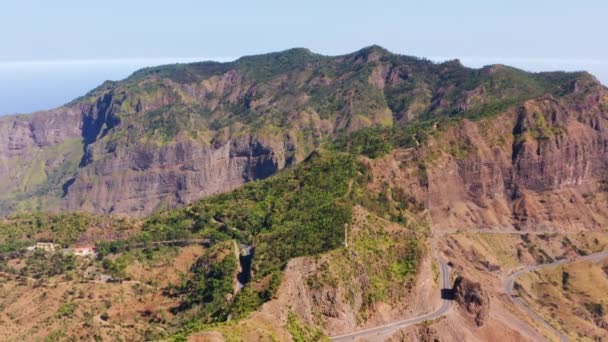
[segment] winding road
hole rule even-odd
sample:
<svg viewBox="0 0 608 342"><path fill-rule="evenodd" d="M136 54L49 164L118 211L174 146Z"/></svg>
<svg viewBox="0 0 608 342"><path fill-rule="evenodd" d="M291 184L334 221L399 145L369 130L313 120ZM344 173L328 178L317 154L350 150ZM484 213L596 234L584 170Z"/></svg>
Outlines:
<svg viewBox="0 0 608 342"><path fill-rule="evenodd" d="M522 274L560 265L579 260L585 260L593 262L597 262L607 257L608 257L608 251L604 251L577 258L572 260L567 259L563 259L550 263L526 267L509 275L505 281L505 292L511 301L523 310L535 320L555 334L562 342L569 342L570 340L567 336L555 328L547 321L540 316L533 310L518 296L513 291L516 279Z"/></svg>
<svg viewBox="0 0 608 342"><path fill-rule="evenodd" d="M440 295L442 304L436 311L420 316L390 323L383 325L354 332L338 336L331 337L331 340L340 342L349 341L353 341L359 338L366 338L374 340L387 335L391 334L400 329L429 320L435 319L444 315L448 312L451 306L451 301L443 297L444 290L451 289L449 267L443 260L437 259L440 267Z"/></svg>
<svg viewBox="0 0 608 342"><path fill-rule="evenodd" d="M443 296L444 290L451 289L450 272L448 265L442 260L437 258L440 269L441 306L433 312L416 317L390 323L375 327L349 333L337 336L332 336L330 340L339 342L354 341L360 338L372 340L381 340L387 336L403 328L429 320L435 319L447 314L451 306L451 301ZM514 286L517 278L524 273L533 272L542 269L561 265L579 260L585 260L593 262L598 262L608 257L608 251L604 251L573 259L562 259L549 263L525 267L509 275L504 282L504 286L505 292L511 301L531 317L549 330L563 342L569 342L570 340L567 336L554 327L533 310L520 298L514 292Z"/></svg>

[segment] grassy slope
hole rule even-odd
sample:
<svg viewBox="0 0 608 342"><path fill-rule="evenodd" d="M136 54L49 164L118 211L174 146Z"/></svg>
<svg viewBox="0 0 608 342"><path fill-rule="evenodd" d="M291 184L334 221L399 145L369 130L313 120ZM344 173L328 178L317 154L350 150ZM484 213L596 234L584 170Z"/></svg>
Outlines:
<svg viewBox="0 0 608 342"><path fill-rule="evenodd" d="M501 311L505 309L527 324L550 338L554 338L553 334L538 324L504 297L504 278L524 265L534 265L565 258L608 250L608 234L603 231L560 234L523 235L500 233L482 233L462 232L446 236L443 249L455 265L453 272L480 281L491 296L491 306L500 306ZM563 331L567 332L573 340L593 340L594 336L601 336L605 339L605 330L599 329L593 321L598 319L586 308L600 303L603 309L606 302L602 291L608 278L601 268L605 263L595 265L578 262L562 267L557 267L523 275L518 278L515 287L520 296L538 313ZM567 289L562 288L563 270L570 274ZM495 318L499 321L506 318L501 314Z"/></svg>
<svg viewBox="0 0 608 342"><path fill-rule="evenodd" d="M0 181L0 188L4 191L0 197L0 212L24 212L44 209L48 210L56 207L60 198L63 194L62 186L76 173L83 152L81 139L70 139L58 145L30 151L27 155L20 157L13 157L7 161L7 167L10 171L7 177Z"/></svg>
<svg viewBox="0 0 608 342"><path fill-rule="evenodd" d="M586 341L602 340L608 338L608 334L603 327L608 323L605 316L608 299L608 276L606 272L606 261L598 264L583 261L540 271L522 276L518 281L521 286L519 292L526 301L543 317L575 340Z"/></svg>

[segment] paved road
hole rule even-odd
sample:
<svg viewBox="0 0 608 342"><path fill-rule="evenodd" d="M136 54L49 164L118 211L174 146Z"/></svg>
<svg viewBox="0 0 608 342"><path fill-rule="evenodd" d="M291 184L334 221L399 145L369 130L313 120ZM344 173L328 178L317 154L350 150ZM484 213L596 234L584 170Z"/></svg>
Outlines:
<svg viewBox="0 0 608 342"><path fill-rule="evenodd" d="M448 299L441 299L442 304L436 311L420 316L400 321L394 322L380 326L358 331L343 335L330 337L332 340L341 342L346 341L353 341L359 338L365 338L373 340L389 335L402 328L419 323L427 320L431 320L445 315L451 307L451 301ZM444 261L437 259L440 267L440 290L451 289L449 267Z"/></svg>
<svg viewBox="0 0 608 342"><path fill-rule="evenodd" d="M560 231L543 229L544 230L516 230L512 229L494 230L490 228L485 229L473 228L465 229L455 228L451 228L433 232L435 237L463 233L486 234L490 234L494 235L498 234L507 235L549 235L553 234L568 235L573 235L581 233L579 232L564 232Z"/></svg>
<svg viewBox="0 0 608 342"><path fill-rule="evenodd" d="M134 243L127 246L130 248L144 248L152 246L173 245L184 245L199 244L208 245L213 241L210 239L176 239L174 240L166 240L158 241L142 242Z"/></svg>
<svg viewBox="0 0 608 342"><path fill-rule="evenodd" d="M607 257L608 257L608 251L601 252L592 254L572 260L567 259L563 259L550 263L526 267L509 275L505 281L505 292L511 301L517 305L535 320L553 332L563 342L570 342L569 338L564 334L555 328L547 321L541 317L534 311L520 298L513 292L515 281L521 274L536 271L545 268L552 267L564 264L577 260L585 260L593 262L597 262Z"/></svg>

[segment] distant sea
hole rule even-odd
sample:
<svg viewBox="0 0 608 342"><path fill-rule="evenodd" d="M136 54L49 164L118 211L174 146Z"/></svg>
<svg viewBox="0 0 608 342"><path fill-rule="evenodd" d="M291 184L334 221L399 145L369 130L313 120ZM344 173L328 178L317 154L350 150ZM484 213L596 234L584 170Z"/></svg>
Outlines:
<svg viewBox="0 0 608 342"><path fill-rule="evenodd" d="M135 71L145 67L177 63L185 63L208 60L217 60L224 61L228 58L210 58L173 58L151 59L105 60L46 61L20 62L6 62L0 61L0 115L28 113L40 110L52 109L67 103L76 98L85 94L107 80L120 80L126 78Z"/></svg>
<svg viewBox="0 0 608 342"><path fill-rule="evenodd" d="M106 80L120 80L125 78L135 71L143 67L175 63L183 63L206 60L215 60L226 61L232 58L164 58L158 59L98 60L11 62L0 62L0 115L23 113L55 108L85 94ZM500 58L480 57L462 57L461 61L464 65L472 67L479 67L490 64L499 63L509 65L530 71L548 71L557 70L574 71L587 70L596 76L604 85L608 85L608 60L575 60L553 59ZM430 60L441 61L452 59L448 57L435 57Z"/></svg>

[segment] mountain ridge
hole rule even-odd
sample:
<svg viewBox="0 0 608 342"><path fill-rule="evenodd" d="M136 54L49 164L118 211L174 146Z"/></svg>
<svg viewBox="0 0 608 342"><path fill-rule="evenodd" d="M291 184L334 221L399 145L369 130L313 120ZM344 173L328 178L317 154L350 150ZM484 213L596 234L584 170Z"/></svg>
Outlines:
<svg viewBox="0 0 608 342"><path fill-rule="evenodd" d="M312 151L340 136L367 127L404 127L413 122L461 116L476 111L484 115L523 103L527 99L547 95L560 96L572 91L576 82L598 82L587 73L529 73L513 68L497 65L474 69L463 67L457 60L438 63L419 58L394 54L378 46L370 46L350 54L335 56L323 56L301 48L261 55L243 57L228 63L205 62L145 68L118 82L107 82L62 107L29 115L0 117L0 139L5 147L0 153L3 196L0 196L0 213L28 210L82 210L100 213L121 213L139 215L192 202L197 198L232 189L250 180L264 178L287 166L301 161Z"/></svg>
<svg viewBox="0 0 608 342"><path fill-rule="evenodd" d="M0 218L0 276L6 278L4 305L5 338L60 336L85 339L180 340L317 340L379 327L394 339L461 341L466 338L531 340L544 332L522 331L526 321L504 294L504 275L521 267L604 250L608 244L608 90L587 73L528 73L502 65L469 70L456 61L437 64L419 59L389 55L381 48L373 47L341 57L316 57L303 50L253 57L238 65L192 64L145 70L126 81L105 84L67 107L0 122L0 204L5 211L55 210L62 213L24 213ZM460 300L445 318L399 330L392 322L423 316L437 308L449 277L447 262L452 273L480 283L470 287L480 300ZM67 254L27 250L39 241L49 241L69 250ZM97 256L90 259L68 254L95 243ZM497 309L509 314L485 316ZM596 302L593 312L604 308Z"/></svg>

